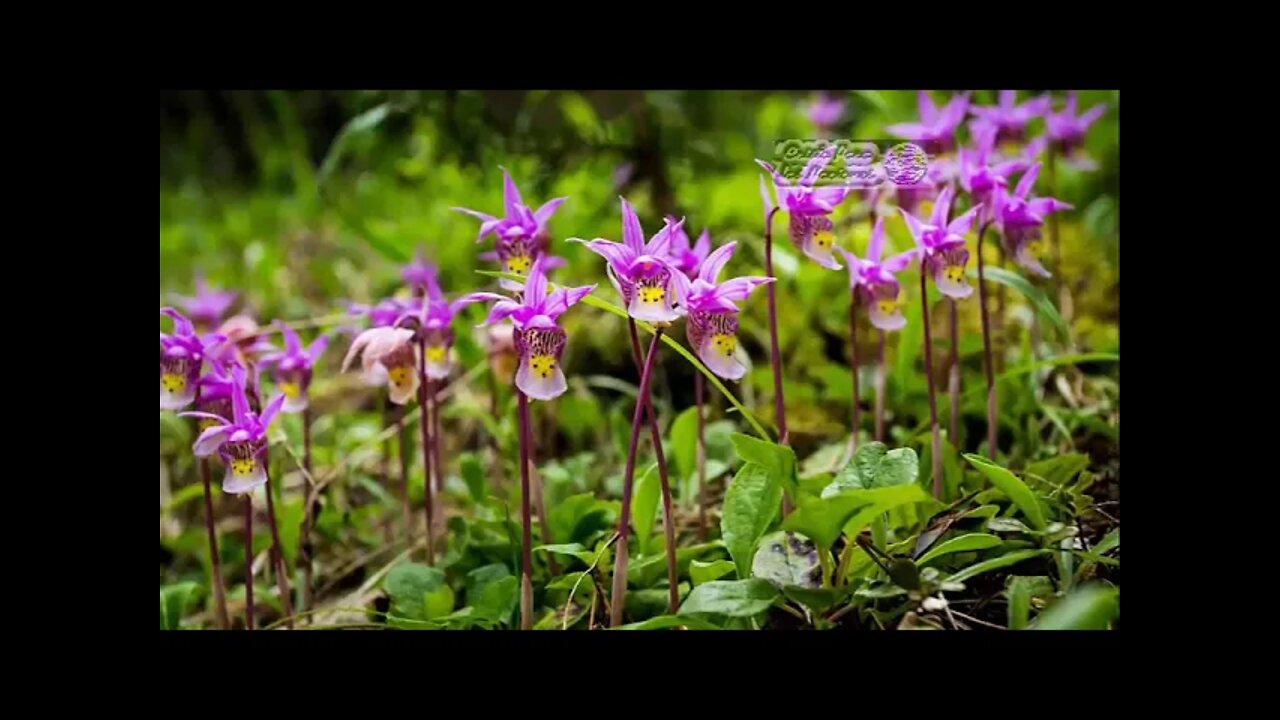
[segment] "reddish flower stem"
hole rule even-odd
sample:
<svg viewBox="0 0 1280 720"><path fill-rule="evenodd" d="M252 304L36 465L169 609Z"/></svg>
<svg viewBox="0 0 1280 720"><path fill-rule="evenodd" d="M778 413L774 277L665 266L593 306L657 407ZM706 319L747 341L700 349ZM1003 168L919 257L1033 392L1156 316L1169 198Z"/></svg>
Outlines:
<svg viewBox="0 0 1280 720"><path fill-rule="evenodd" d="M402 517L404 528L406 544L411 547L413 543L414 527L409 489L410 459L412 444L406 436L403 419L405 413L402 407L396 418L397 435L399 446L400 472L400 487L402 498Z"/></svg>
<svg viewBox="0 0 1280 720"><path fill-rule="evenodd" d="M288 629L294 629L293 611L287 572L284 559L283 547L280 541L269 468L269 460L265 460L264 465L267 475L267 481L265 486L267 502L267 514L272 540L272 555L274 563L277 585L280 596L283 613L287 620Z"/></svg>
<svg viewBox="0 0 1280 720"><path fill-rule="evenodd" d="M650 397L646 395L638 400L645 405L647 420L658 467L662 499L669 587L668 596L668 614L677 614L679 602L677 566L675 552L674 520L667 465L660 431ZM633 355L638 371L641 371L640 354L640 344L634 319L628 318Z"/></svg>
<svg viewBox="0 0 1280 720"><path fill-rule="evenodd" d="M773 269L772 256L772 221L779 208L774 207L766 217L764 232L764 256L766 276L775 280L766 286L770 336L770 356L774 387L775 420L779 434L778 443L784 445L789 444L789 435L786 423L781 367L780 352L777 329L777 319L775 290L776 280ZM784 517L789 514L791 507L790 500L784 492L782 503L782 513Z"/></svg>
<svg viewBox="0 0 1280 720"><path fill-rule="evenodd" d="M857 341L857 287L851 287L850 292L849 320L850 324L850 359L851 381L851 451L856 453L858 445L858 436L860 425L860 394L858 370Z"/></svg>
<svg viewBox="0 0 1280 720"><path fill-rule="evenodd" d="M878 334L877 369L875 379L875 440L883 443L885 430L884 423L885 389L886 372L885 353L885 344L886 338L885 331L881 330Z"/></svg>
<svg viewBox="0 0 1280 720"><path fill-rule="evenodd" d="M434 519L433 496L431 478L431 423L429 413L431 386L425 372L425 356L426 358L425 337L420 331L418 340L420 356L424 361L418 364L419 378L419 402L422 415L420 420L422 443L422 458L424 474L424 501L426 521L426 549L428 566L434 566Z"/></svg>
<svg viewBox="0 0 1280 720"><path fill-rule="evenodd" d="M959 430L959 396L961 376L958 361L958 304L956 300L952 299L949 304L950 355L948 360L949 408L950 413L949 432L949 442L956 447L960 447Z"/></svg>
<svg viewBox="0 0 1280 720"><path fill-rule="evenodd" d="M245 616L246 630L253 630L255 626L254 609L253 574L253 518L252 495L247 492L244 496L244 523L245 569Z"/></svg>
<svg viewBox="0 0 1280 720"><path fill-rule="evenodd" d="M927 380L929 406L932 441L931 464L932 490L935 498L941 498L940 452L941 448L939 424L938 425L932 355L932 339L930 325L930 310L927 292L927 270L924 262L920 265L920 283L922 299L922 312L924 343L924 370Z"/></svg>
<svg viewBox="0 0 1280 720"><path fill-rule="evenodd" d="M529 472L529 466L531 434L529 430L529 416L527 396L517 388L518 408L520 469L521 483L522 553L521 588L520 604L521 608L521 630L531 630L533 626L533 598L531 580L532 569L531 546L531 492Z"/></svg>
<svg viewBox="0 0 1280 720"><path fill-rule="evenodd" d="M303 467L307 473L304 478L303 497L304 506L303 525L299 543L298 562L302 564L304 573L303 602L300 611L304 612L312 608L314 604L312 546L311 536L314 522L314 500L311 495L311 485L308 479L311 475L311 410L308 406L302 413L303 435Z"/></svg>
<svg viewBox="0 0 1280 720"><path fill-rule="evenodd" d="M221 571L221 562L218 547L214 508L212 496L210 463L207 458L201 458L201 471L205 509L205 522L209 545L211 576L211 583L215 604L215 616L218 629L229 629L229 620L227 612L225 592Z"/></svg>
<svg viewBox="0 0 1280 720"><path fill-rule="evenodd" d="M545 507L544 489L541 481L541 477L537 470L535 447L532 429L531 413L530 417L521 429L525 436L526 462L529 466L530 483L532 499L535 504L543 544L550 544L554 542L551 535L548 517ZM552 553L547 553L546 557L548 565L548 569L552 575L558 575L560 571Z"/></svg>
<svg viewBox="0 0 1280 720"><path fill-rule="evenodd" d="M991 332L988 311L983 252L983 243L988 223L983 223L980 227L977 250L979 297L983 339L984 369L987 388L987 456L992 459L996 458L997 444L997 402L995 389L993 360L991 346Z"/></svg>
<svg viewBox="0 0 1280 720"><path fill-rule="evenodd" d="M659 327L653 337L641 373L624 474L624 482L618 529L618 537L611 597L611 627L619 627L623 621L627 584L628 541L635 463L639 436L648 397L652 366L656 357L656 350L663 331Z"/></svg>
<svg viewBox="0 0 1280 720"><path fill-rule="evenodd" d="M695 372L695 402L697 422L696 447L696 459L699 487L699 542L706 542L708 535L707 511L708 503L708 492L706 474L706 458L704 428L704 380L701 372Z"/></svg>

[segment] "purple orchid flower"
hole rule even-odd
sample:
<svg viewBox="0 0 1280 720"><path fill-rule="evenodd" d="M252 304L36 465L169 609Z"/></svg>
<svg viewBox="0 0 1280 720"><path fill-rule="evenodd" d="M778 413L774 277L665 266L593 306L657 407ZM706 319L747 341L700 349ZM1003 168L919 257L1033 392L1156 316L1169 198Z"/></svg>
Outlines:
<svg viewBox="0 0 1280 720"><path fill-rule="evenodd" d="M998 104L994 106L973 106L968 109L982 124L990 125L996 129L996 143L1013 142L1022 142L1026 127L1031 120L1048 112L1050 108L1050 96L1044 95L1032 98L1020 104L1015 103L1017 92L1013 90L1001 90L999 94Z"/></svg>
<svg viewBox="0 0 1280 720"><path fill-rule="evenodd" d="M818 129L823 130L835 125L843 114L847 103L841 99L832 97L824 93L819 93L812 103L808 105L807 110L809 119Z"/></svg>
<svg viewBox="0 0 1280 720"><path fill-rule="evenodd" d="M459 207L450 208L481 220L477 243L492 233L497 237L496 252L491 256L500 261L505 272L521 275L527 274L537 258L547 253L550 243L550 236L546 229L546 224L566 197L552 199L533 212L524 204L518 188L505 168L501 168L504 179L504 217L500 218L480 212ZM520 283L502 279L499 285L504 289L518 292L521 288ZM563 260L558 259L549 268L563 264Z"/></svg>
<svg viewBox="0 0 1280 720"><path fill-rule="evenodd" d="M456 315L463 307L483 299L474 294L462 297L450 303L445 297L439 284L435 268L428 265L428 270L422 277L426 297L421 301L401 314L393 324L399 327L412 320L425 335L425 369L428 378L434 380L447 379L453 367L453 360L451 352L455 334L451 326Z"/></svg>
<svg viewBox="0 0 1280 720"><path fill-rule="evenodd" d="M1083 149L1084 140L1089 127L1102 116L1106 109L1106 105L1101 103L1076 116L1077 94L1073 91L1068 93L1064 110L1059 113L1048 112L1045 116L1047 137L1058 146L1069 165L1078 169L1091 171L1097 169L1097 163Z"/></svg>
<svg viewBox="0 0 1280 720"><path fill-rule="evenodd" d="M948 223L952 190L949 186L942 190L934 204L930 223L923 223L913 215L904 211L900 211L917 245L916 256L921 260L923 269L932 275L939 291L950 298L961 299L969 296L973 289L965 279L965 270L969 257L969 252L965 246L964 234L968 232L979 209L975 207Z"/></svg>
<svg viewBox="0 0 1280 720"><path fill-rule="evenodd" d="M202 364L207 351L227 340L225 335L213 335L197 336L191 321L173 309L162 307L159 313L174 319L174 334L160 333L160 410L177 410L187 406L195 399Z"/></svg>
<svg viewBox="0 0 1280 720"><path fill-rule="evenodd" d="M688 323L686 331L691 346L710 370L723 378L737 380L745 376L746 368L737 358L738 343L737 338L739 308L735 303L746 299L755 288L775 280L767 277L738 277L717 284L716 278L735 250L737 243L731 242L710 253L691 283L681 277L679 281L681 296L687 298Z"/></svg>
<svg viewBox="0 0 1280 720"><path fill-rule="evenodd" d="M1038 260L1045 250L1041 235L1044 217L1050 213L1074 208L1070 204L1051 198L1040 198L1028 199L1042 165L1036 163L1023 175L1012 194L1007 193L1003 188L998 188L996 199L996 221L1001 231L1006 252L1022 267L1042 277L1050 277L1049 273Z"/></svg>
<svg viewBox="0 0 1280 720"><path fill-rule="evenodd" d="M927 143L936 143L940 152L946 152L954 147L956 130L969 110L969 92L953 96L940 110L935 104L927 91L922 90L917 92L920 121L891 124L884 129L894 136Z"/></svg>
<svg viewBox="0 0 1280 720"><path fill-rule="evenodd" d="M629 315L636 320L651 322L673 322L680 316L677 307L682 300L678 290L677 279L685 279L684 273L669 261L668 256L675 234L682 226L683 220L674 224L669 220L646 244L642 227L632 207L625 198L621 198L622 228L623 242L619 243L599 238L589 241L574 237L568 241L581 243L607 260L606 273L622 299Z"/></svg>
<svg viewBox="0 0 1280 720"><path fill-rule="evenodd" d="M193 453L198 457L204 458L218 452L227 469L223 482L223 491L230 494L247 494L267 483L266 458L268 445L266 431L281 409L286 399L282 393L270 401L260 416L251 410L245 388L246 382L244 369L234 365L231 370L233 388L231 394L232 418L205 412L186 412L179 415L215 421L215 424L204 429L193 445Z"/></svg>
<svg viewBox="0 0 1280 720"><path fill-rule="evenodd" d="M235 292L215 290L209 286L203 276L197 276L195 280L196 294L190 297L186 296L174 296L174 302L182 307L196 326L208 329L215 328L237 297Z"/></svg>
<svg viewBox="0 0 1280 720"><path fill-rule="evenodd" d="M265 369L274 368L273 378L286 398L283 409L287 413L300 413L308 407L308 390L312 377L313 366L329 344L329 336L323 335L316 338L309 347L303 350L298 334L278 319L275 324L279 327L284 338L285 347L283 351L278 351L273 347L259 359L259 367Z"/></svg>
<svg viewBox="0 0 1280 720"><path fill-rule="evenodd" d="M356 337L343 361L342 372L346 372L355 358L360 356L362 363L362 378L367 385L388 384L390 401L401 406L412 400L418 388L417 364L418 360L417 346L413 341L416 334L411 329L383 326L366 330Z"/></svg>
<svg viewBox="0 0 1280 720"><path fill-rule="evenodd" d="M690 247L690 241L682 226L674 217L668 216L666 219L667 225L674 228L669 255L670 263L681 271L691 280L697 277L699 268L710 252L712 243L708 229L704 229L693 247Z"/></svg>
<svg viewBox="0 0 1280 720"><path fill-rule="evenodd" d="M877 217L868 244L865 258L860 259L851 252L840 249L849 266L850 287L857 290L868 307L871 322L876 328L886 331L896 331L905 326L906 320L902 313L901 288L895 276L909 265L916 255L916 250L910 250L896 255L881 263L880 259L884 249L884 217Z"/></svg>
<svg viewBox="0 0 1280 720"><path fill-rule="evenodd" d="M829 145L806 164L796 185L784 177L769 163L756 159L757 163L772 175L778 198L779 207L786 210L790 215L789 232L791 240L806 255L824 267L838 270L842 267L833 256L834 242L833 224L829 216L850 191L845 185L814 187L816 181L825 167L831 162L837 149L835 145Z"/></svg>
<svg viewBox="0 0 1280 720"><path fill-rule="evenodd" d="M412 305L404 301L392 298L387 298L372 306L355 303L348 304L348 314L355 316L362 316L367 318L371 328L390 327L394 325L399 317Z"/></svg>
<svg viewBox="0 0 1280 720"><path fill-rule="evenodd" d="M518 389L531 399L549 401L564 393L567 388L567 382L560 364L567 337L566 332L556 324L557 318L595 289L596 285L571 288L561 288L549 293L543 258L538 258L527 276L522 300L517 301L499 294L484 292L472 293L456 302L496 301L481 328L509 318L514 328L514 339L518 360L515 382Z"/></svg>
<svg viewBox="0 0 1280 720"><path fill-rule="evenodd" d="M1030 163L1022 158L1000 162L996 161L995 150L997 130L992 125L980 125L974 128L975 147L971 149L962 149L959 154L959 183L961 188L970 195L974 203L982 205L981 223L994 221L998 191L1006 187L1008 179L1012 174L1025 170Z"/></svg>
<svg viewBox="0 0 1280 720"><path fill-rule="evenodd" d="M436 270L434 265L426 260L421 246L419 246L414 259L401 270L401 279L413 290L415 295L421 295L424 291L429 278L434 277Z"/></svg>

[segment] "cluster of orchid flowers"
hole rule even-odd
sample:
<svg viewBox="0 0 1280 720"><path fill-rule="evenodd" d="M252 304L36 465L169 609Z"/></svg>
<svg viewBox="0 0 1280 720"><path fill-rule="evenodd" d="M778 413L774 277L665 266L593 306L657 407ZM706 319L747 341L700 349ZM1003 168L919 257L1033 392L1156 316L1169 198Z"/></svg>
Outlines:
<svg viewBox="0 0 1280 720"><path fill-rule="evenodd" d="M968 93L956 95L940 108L924 91L919 93L919 121L888 126L889 133L939 148L922 183L892 191L916 247L886 258L883 202L889 193L819 185L816 180L834 157L834 145L812 159L793 183L765 161L756 161L772 176L776 205L762 176L760 180L766 221L766 276L719 278L737 247L733 241L715 249L707 229L692 243L681 220L667 216L661 229L647 239L631 203L621 198L621 240L568 238L605 259L605 272L631 321L633 351L641 380L625 474L613 603L615 622L621 619L626 581L626 536L638 432L647 411L661 474L664 508L669 514L670 500L661 443L647 390L659 336L683 317L687 340L707 370L724 379L740 380L748 369L738 339L740 305L758 288L773 283L768 244L773 213L788 212L790 240L810 259L829 270L848 269L852 309L864 305L872 325L884 333L905 328L898 274L916 261L941 294L955 301L973 294L965 276L969 257L965 237L977 221L982 233L990 226L999 230L1006 253L1027 270L1043 277L1041 229L1048 215L1072 207L1054 198L1032 196L1042 151L1059 152L1082 168L1092 162L1081 153L1086 129L1102 114L1102 106L1077 115L1074 92L1061 112L1054 113L1047 95L1017 104L1015 92L1002 92L996 107L970 106ZM509 173L503 168L503 214L453 208L481 221L477 243L494 236L495 246L480 257L500 263L502 293L474 292L447 300L435 267L420 256L401 273L413 296L348 307L369 322L350 345L341 366L344 373L359 358L362 379L369 385L387 387L389 401L403 407L416 396L422 408L429 563L432 559L431 458L440 474L439 413L431 387L448 379L453 369L454 320L470 303L493 303L481 326L491 328L490 351L513 350L517 361L511 380L518 391L525 545L521 616L527 627L530 557L527 461L530 457L527 400L553 401L568 389L562 359L568 339L559 318L598 286L555 287L547 275L564 261L552 255L548 223L566 198L554 198L534 210L527 206ZM234 294L211 290L200 280L196 297L179 299L190 318L169 307L160 311L174 322L173 334L161 333L161 407L197 419L201 428L192 450L200 459L218 455L226 468L223 491L243 496L268 483L267 429L280 413L306 413L314 366L329 342L323 334L305 349L296 332L277 320L285 348L270 347L248 317L233 318L213 333L196 331L216 326L234 302ZM831 215L848 196L857 194L871 204L872 230L863 258L837 244ZM825 133L843 116L844 102L824 96L812 108L812 119ZM1002 144L1023 142L1029 121L1043 115L1047 133L1012 153L1001 151ZM781 443L786 441L775 324L772 356ZM642 356L634 323L651 323L655 336L648 354ZM279 393L260 410L261 372L268 370ZM970 113L972 146L957 149L956 130ZM674 543L667 544L673 608L676 601ZM969 209L952 218L959 193L969 196ZM922 199L935 198L928 218L916 214ZM1016 173L1023 174L1011 193L1007 186ZM777 324L770 287L770 323ZM505 321L510 335L492 332ZM428 407L438 427L429 431Z"/></svg>

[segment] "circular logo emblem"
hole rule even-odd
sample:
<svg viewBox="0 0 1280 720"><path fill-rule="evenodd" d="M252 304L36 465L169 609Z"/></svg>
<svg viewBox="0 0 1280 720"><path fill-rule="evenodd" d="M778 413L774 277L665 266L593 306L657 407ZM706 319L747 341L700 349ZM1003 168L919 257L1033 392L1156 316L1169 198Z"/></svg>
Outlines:
<svg viewBox="0 0 1280 720"><path fill-rule="evenodd" d="M912 143L901 143L889 149L884 156L884 167L886 176L896 185L913 185L919 183L924 178L927 171L928 161L927 155L922 148Z"/></svg>

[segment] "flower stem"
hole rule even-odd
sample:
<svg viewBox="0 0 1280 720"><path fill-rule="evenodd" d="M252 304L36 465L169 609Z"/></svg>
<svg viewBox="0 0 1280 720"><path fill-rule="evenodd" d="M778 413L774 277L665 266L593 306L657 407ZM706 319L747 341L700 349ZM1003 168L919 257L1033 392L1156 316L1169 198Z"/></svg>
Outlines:
<svg viewBox="0 0 1280 720"><path fill-rule="evenodd" d="M314 603L313 586L313 571L311 535L314 522L314 514L310 483L306 478L311 477L311 410L308 406L302 413L303 447L303 467L305 471L303 490L304 516L299 546L298 561L303 565L304 575L303 600L300 612L310 610Z"/></svg>
<svg viewBox="0 0 1280 720"><path fill-rule="evenodd" d="M877 369L875 379L875 440L880 442L884 441L884 416L886 371L885 356L885 331L879 330L878 336Z"/></svg>
<svg viewBox="0 0 1280 720"><path fill-rule="evenodd" d="M404 422L405 411L403 407L396 417L397 436L399 447L400 471L400 486L402 498L402 518L407 546L412 547L414 533L411 503L409 490L410 456L412 444L406 436Z"/></svg>
<svg viewBox="0 0 1280 720"><path fill-rule="evenodd" d="M424 500L426 520L426 549L428 566L434 566L434 539L433 526L434 514L431 475L431 425L429 413L431 386L425 372L425 335L419 332L419 345L420 357L424 360L418 364L419 378L419 403L422 414L420 421L422 442L422 458L424 474Z"/></svg>
<svg viewBox="0 0 1280 720"><path fill-rule="evenodd" d="M697 421L696 444L696 459L699 487L699 542L706 542L708 536L707 509L708 502L706 472L706 459L704 429L704 409L703 405L704 389L703 376L699 373L695 373L695 404Z"/></svg>
<svg viewBox="0 0 1280 720"><path fill-rule="evenodd" d="M390 441L388 437L381 442L381 454L379 460L379 472L385 487L390 487L391 479L389 469ZM386 428L389 408L386 395L380 397L380 409L381 427ZM384 526L384 541L389 544L394 540L391 525L388 521Z"/></svg>
<svg viewBox="0 0 1280 720"><path fill-rule="evenodd" d="M938 425L932 355L932 339L930 325L930 309L927 291L927 271L923 262L920 268L920 283L922 299L922 312L924 343L924 370L927 381L932 441L931 466L932 487L934 498L941 498L940 451L941 447L939 425Z"/></svg>
<svg viewBox="0 0 1280 720"><path fill-rule="evenodd" d="M444 382L440 381L429 397L431 404L432 438L432 460L435 477L435 486L437 497L441 499L444 489L444 475L442 471L441 435L440 428L440 405L437 397L439 390L443 388Z"/></svg>
<svg viewBox="0 0 1280 720"><path fill-rule="evenodd" d="M764 232L764 259L766 276L775 280L766 286L770 336L770 356L774 387L775 420L779 434L778 443L784 445L789 444L789 435L786 424L785 405L782 382L780 353L777 329L777 317L775 291L776 279L773 269L772 256L772 221L779 208L773 208L766 217ZM782 513L784 517L790 512L791 504L784 491L782 503Z"/></svg>
<svg viewBox="0 0 1280 720"><path fill-rule="evenodd" d="M995 390L993 361L991 348L990 331L984 270L983 247L987 224L980 225L977 250L979 297L982 331L983 336L984 368L987 390L987 456L994 460L996 456L997 446L997 403Z"/></svg>
<svg viewBox="0 0 1280 720"><path fill-rule="evenodd" d="M638 399L645 407L652 442L658 467L664 516L664 536L666 548L669 587L668 594L668 610L670 614L677 614L679 602L677 566L675 552L674 520L668 472L662 440L656 414L650 397L646 394ZM639 370L640 367L640 346L637 329L634 320L629 320L629 326L634 359ZM656 353L656 346L650 351L655 357Z"/></svg>
<svg viewBox="0 0 1280 720"><path fill-rule="evenodd" d="M533 626L533 598L531 580L532 567L531 546L531 515L529 466L531 434L529 427L528 399L524 393L517 388L521 489L522 549L521 593L521 630L531 630Z"/></svg>
<svg viewBox="0 0 1280 720"><path fill-rule="evenodd" d="M272 549L271 553L274 561L277 585L281 600L282 610L288 620L287 624L290 629L294 629L293 613L287 571L284 559L283 547L280 541L278 526L274 505L272 483L270 478L269 461L263 464L268 477L265 486L267 502L267 514L272 540Z"/></svg>
<svg viewBox="0 0 1280 720"><path fill-rule="evenodd" d="M245 616L246 630L253 630L255 625L254 616L253 569L253 517L252 494L247 492L244 496L244 535L245 557L245 599L246 603Z"/></svg>
<svg viewBox="0 0 1280 720"><path fill-rule="evenodd" d="M532 499L536 506L541 534L541 540L543 544L550 544L554 542L551 537L550 527L545 505L544 490L540 475L537 470L534 440L531 427L532 423L530 418L520 430L525 435L526 459L529 469ZM559 569L552 553L547 553L546 558L549 572L553 575L559 575Z"/></svg>
<svg viewBox="0 0 1280 720"><path fill-rule="evenodd" d="M858 445L858 435L860 427L860 394L858 370L857 341L857 287L851 287L850 292L849 320L850 324L850 350L851 390L852 394L851 407L851 452L856 452Z"/></svg>
<svg viewBox="0 0 1280 720"><path fill-rule="evenodd" d="M659 327L654 334L646 356L641 374L636 406L634 413L624 474L624 481L618 529L619 538L614 565L614 573L611 596L612 603L610 627L622 626L627 585L628 539L630 528L630 514L636 456L640 430L646 407L652 367L655 359L657 346L664 330Z"/></svg>
<svg viewBox="0 0 1280 720"><path fill-rule="evenodd" d="M215 618L219 629L229 629L229 621L227 613L225 592L221 572L221 564L217 540L211 485L211 473L208 458L201 460L201 475L203 487L205 510L205 521L209 546L211 574L211 582L215 604Z"/></svg>
<svg viewBox="0 0 1280 720"><path fill-rule="evenodd" d="M956 447L960 447L959 426L959 396L961 376L958 360L958 304L956 300L952 299L949 304L950 355L948 361L949 373L949 409L950 413L949 432L949 442Z"/></svg>

